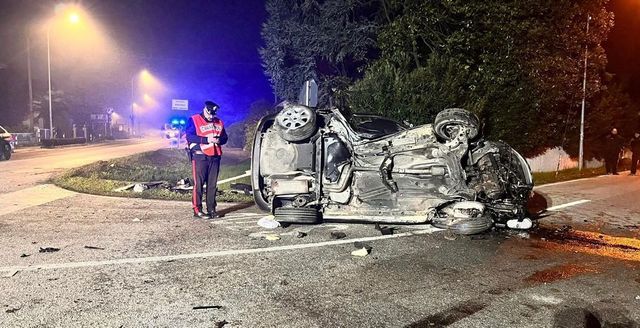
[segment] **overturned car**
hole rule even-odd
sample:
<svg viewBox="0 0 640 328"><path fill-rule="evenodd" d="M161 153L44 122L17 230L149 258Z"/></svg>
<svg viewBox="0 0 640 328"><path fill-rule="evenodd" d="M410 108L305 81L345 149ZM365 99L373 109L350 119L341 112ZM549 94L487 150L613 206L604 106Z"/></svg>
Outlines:
<svg viewBox="0 0 640 328"><path fill-rule="evenodd" d="M260 209L272 212L277 221L291 223L315 223L325 220L401 223L428 223L463 234L471 234L481 232L494 226L527 229L534 224L527 216L526 204L533 187L532 174L524 158L507 144L485 140L480 136L480 120L472 113L459 108L445 109L438 114L433 124L411 127L377 115L354 115L348 119L336 108L316 109L296 104L283 104L278 114L265 116L258 124L252 151L251 177L254 199Z"/></svg>

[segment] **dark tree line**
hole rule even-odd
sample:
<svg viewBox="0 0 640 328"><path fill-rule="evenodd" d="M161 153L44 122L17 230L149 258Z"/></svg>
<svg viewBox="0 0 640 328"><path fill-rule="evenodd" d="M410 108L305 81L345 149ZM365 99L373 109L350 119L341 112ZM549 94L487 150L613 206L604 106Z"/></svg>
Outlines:
<svg viewBox="0 0 640 328"><path fill-rule="evenodd" d="M602 45L613 25L613 14L604 7L608 0L483 0L477 1L451 0L443 1L399 0L268 0L267 5L269 17L263 28L264 47L261 51L265 70L278 97L282 99L295 99L301 82L314 77L321 85L323 105L338 104L347 111L377 113L418 124L432 121L438 111L450 107L461 107L471 110L481 117L487 137L506 141L527 155L535 155L549 147L562 146L570 153L577 154L585 46L588 53L587 86L587 155L597 154L598 137L614 125L629 133L635 128L630 125L637 110L624 91L605 70L607 59Z"/></svg>

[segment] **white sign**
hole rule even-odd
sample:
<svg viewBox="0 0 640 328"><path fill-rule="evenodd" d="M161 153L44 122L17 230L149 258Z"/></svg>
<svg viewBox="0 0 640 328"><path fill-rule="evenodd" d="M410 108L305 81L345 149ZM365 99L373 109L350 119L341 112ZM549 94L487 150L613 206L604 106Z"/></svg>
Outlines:
<svg viewBox="0 0 640 328"><path fill-rule="evenodd" d="M178 99L172 99L172 110L181 110L185 111L189 109L188 106L188 100Z"/></svg>

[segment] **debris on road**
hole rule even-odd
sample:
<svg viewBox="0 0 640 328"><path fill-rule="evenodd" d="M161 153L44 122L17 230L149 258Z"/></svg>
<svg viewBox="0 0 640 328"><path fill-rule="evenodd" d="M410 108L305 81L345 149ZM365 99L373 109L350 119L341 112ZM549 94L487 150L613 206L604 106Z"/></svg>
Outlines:
<svg viewBox="0 0 640 328"><path fill-rule="evenodd" d="M364 248L368 250L369 251L373 248L368 244L360 241L356 241L355 243L354 241L354 247L359 249Z"/></svg>
<svg viewBox="0 0 640 328"><path fill-rule="evenodd" d="M84 248L89 249L99 250L103 250L106 248L94 246L85 245Z"/></svg>
<svg viewBox="0 0 640 328"><path fill-rule="evenodd" d="M12 271L9 271L5 274L1 276L4 278L10 278L16 275L19 271L20 270L10 270Z"/></svg>
<svg viewBox="0 0 640 328"><path fill-rule="evenodd" d="M189 191L193 190L193 186L190 179L189 178L186 178L178 180L175 187L171 188L174 191Z"/></svg>
<svg viewBox="0 0 640 328"><path fill-rule="evenodd" d="M376 230L380 231L382 235L393 235L394 231L397 228L387 226L383 226L381 227L379 223L376 223L374 227L375 227Z"/></svg>
<svg viewBox="0 0 640 328"><path fill-rule="evenodd" d="M230 189L228 191L231 193L241 194L240 193L247 195L251 195L254 193L250 184L242 183L235 183L230 185Z"/></svg>
<svg viewBox="0 0 640 328"><path fill-rule="evenodd" d="M635 298L635 300L640 300L640 295L637 295Z"/></svg>
<svg viewBox="0 0 640 328"><path fill-rule="evenodd" d="M265 237L266 240L272 241L276 241L282 239L277 235L270 234Z"/></svg>
<svg viewBox="0 0 640 328"><path fill-rule="evenodd" d="M217 321L215 324L215 328L222 328L229 323L225 320L221 320L223 321Z"/></svg>
<svg viewBox="0 0 640 328"><path fill-rule="evenodd" d="M276 221L274 216L273 215L269 215L269 216L262 217L262 218L258 220L257 224L262 227L268 229L274 229L280 227L280 222Z"/></svg>
<svg viewBox="0 0 640 328"><path fill-rule="evenodd" d="M133 188L136 185L134 184L129 184L115 189L113 190L116 192L123 192Z"/></svg>
<svg viewBox="0 0 640 328"><path fill-rule="evenodd" d="M331 237L334 239L342 239L347 237L346 233L345 233L341 231L332 231L331 233Z"/></svg>
<svg viewBox="0 0 640 328"><path fill-rule="evenodd" d="M195 306L192 308L193 310L206 309L220 309L223 307L220 305L205 305L201 306Z"/></svg>
<svg viewBox="0 0 640 328"><path fill-rule="evenodd" d="M366 248L361 248L357 250L351 252L351 255L354 256L363 257L368 256L370 251Z"/></svg>
<svg viewBox="0 0 640 328"><path fill-rule="evenodd" d="M303 238L307 236L307 233L299 231L296 234L296 238Z"/></svg>
<svg viewBox="0 0 640 328"><path fill-rule="evenodd" d="M28 257L31 255L29 254L24 253L19 256L22 258Z"/></svg>
<svg viewBox="0 0 640 328"><path fill-rule="evenodd" d="M52 247L40 247L39 252L42 253L50 253L60 251L60 248Z"/></svg>
<svg viewBox="0 0 640 328"><path fill-rule="evenodd" d="M21 306L10 306L4 311L7 313L14 313L21 309Z"/></svg>
<svg viewBox="0 0 640 328"><path fill-rule="evenodd" d="M134 222L140 222L143 221L138 218L135 218L131 221Z"/></svg>
<svg viewBox="0 0 640 328"><path fill-rule="evenodd" d="M149 186L143 183L136 183L133 188L133 192L141 193L142 192L150 188L149 187Z"/></svg>

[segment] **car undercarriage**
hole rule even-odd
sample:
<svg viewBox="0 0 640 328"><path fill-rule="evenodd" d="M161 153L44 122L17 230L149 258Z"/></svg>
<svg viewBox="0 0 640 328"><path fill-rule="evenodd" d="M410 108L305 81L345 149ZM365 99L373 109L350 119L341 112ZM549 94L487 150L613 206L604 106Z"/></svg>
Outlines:
<svg viewBox="0 0 640 328"><path fill-rule="evenodd" d="M529 229L533 224L526 212L526 204L533 186L530 170L524 158L504 142L487 141L481 138L479 120L474 114L462 109L446 109L439 113L434 123L411 128L376 115L361 116L349 121L337 108L317 110L297 104L284 104L278 114L264 117L258 125L252 152L252 182L256 204L263 210L271 211L279 222L315 223L325 220L401 223L428 223L464 234L481 232L495 226Z"/></svg>

